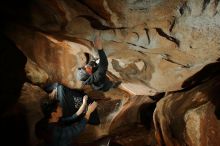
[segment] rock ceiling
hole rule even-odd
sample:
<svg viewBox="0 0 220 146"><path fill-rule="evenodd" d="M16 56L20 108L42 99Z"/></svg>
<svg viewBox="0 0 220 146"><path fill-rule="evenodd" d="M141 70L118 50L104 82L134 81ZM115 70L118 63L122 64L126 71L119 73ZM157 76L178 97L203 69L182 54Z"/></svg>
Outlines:
<svg viewBox="0 0 220 146"><path fill-rule="evenodd" d="M153 102L147 96L153 96L162 92L166 92L165 97L159 101L155 110L153 119L157 143L160 145L182 145L184 144L197 146L202 145L219 145L215 138L220 136L217 132L220 126L219 121L215 115L219 102L216 98L217 94L211 94L212 92L217 93L219 77L213 77L219 74L218 70L219 66L218 60L220 55L220 5L218 0L98 0L94 1L86 0L40 0L31 2L29 9L25 11L18 12L18 20L14 18L14 22L7 26L6 33L16 44L19 49L22 50L28 59L26 66L26 73L28 78L36 85L40 85L50 81L57 81L71 88L81 88L81 83L76 78L76 69L84 64L92 57L97 57L97 52L93 47L93 42L95 34L100 33L103 44L103 48L107 54L109 63L108 76L114 80L121 80L122 84L118 90L105 93L105 98L112 98L101 102L100 110L102 114L103 123L102 128L89 127L87 131L92 136L86 140L93 140L97 138L110 133L114 133L117 128L124 125L137 122L138 108L144 103L149 104ZM25 84L25 92L30 93L32 89L38 93L40 89L29 84ZM203 128L208 129L213 129L207 133L211 141L205 138ZM28 94L24 94L21 99L28 106L27 98ZM208 70L202 70L206 66L213 63L214 65ZM204 81L208 85L198 85ZM105 108L112 104L116 107ZM90 133L96 131L95 137ZM203 122L206 119L210 119L210 121ZM25 16L24 20L20 21L23 16ZM91 95L95 93L88 91ZM122 143L124 141L117 140ZM199 87L194 88L194 85ZM197 132L201 134L196 135Z"/></svg>

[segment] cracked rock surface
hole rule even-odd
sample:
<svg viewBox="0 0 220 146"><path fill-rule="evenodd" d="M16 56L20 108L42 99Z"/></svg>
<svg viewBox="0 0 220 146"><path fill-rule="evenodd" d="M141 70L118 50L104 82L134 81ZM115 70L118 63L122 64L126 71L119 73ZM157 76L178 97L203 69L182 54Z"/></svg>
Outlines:
<svg viewBox="0 0 220 146"><path fill-rule="evenodd" d="M45 0L14 2L10 0L2 6L2 12L7 14L7 20L4 16L4 32L26 56L28 61L25 68L27 77L33 84L26 83L23 88L23 92L20 102L27 106L30 125L33 131L33 124L41 115L37 105L40 99L39 95L46 94L39 88L47 82L59 82L71 88L81 88L81 83L76 78L76 70L87 63L89 59L98 57L97 51L93 46L94 35L99 32L109 63L107 76L111 79L123 81L118 89L104 93L94 92L88 87L84 88L87 93L98 100L102 124L98 127L88 126L86 132L79 138L79 142L86 141L99 143L99 139L113 134L113 141L119 144L127 146L134 145L135 141L139 146L150 145L190 145L194 146L207 145L219 146L217 141L220 137L218 133L219 129L219 104L218 96L219 78L220 34L220 7L219 0L98 0L94 1L88 0ZM146 139L140 137L136 129L144 127L142 114L149 118L150 128L143 132ZM138 136L133 137L126 132L130 130ZM139 112L143 105L148 112ZM133 139L130 143L124 140L129 137ZM147 107L157 102L153 109ZM156 96L161 93L167 93L159 98ZM33 143L37 140L31 135ZM127 133L120 137L119 133ZM36 106L29 107L36 102ZM209 137L204 137L207 132Z"/></svg>

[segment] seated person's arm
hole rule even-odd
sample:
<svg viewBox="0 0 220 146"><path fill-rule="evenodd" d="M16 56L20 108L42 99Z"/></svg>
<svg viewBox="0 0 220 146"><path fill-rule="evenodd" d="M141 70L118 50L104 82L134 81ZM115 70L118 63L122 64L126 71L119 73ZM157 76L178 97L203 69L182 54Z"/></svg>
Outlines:
<svg viewBox="0 0 220 146"><path fill-rule="evenodd" d="M75 114L78 116L82 114L85 110L87 106L87 104L88 96L86 95L84 95L83 99L83 103L82 104L78 110Z"/></svg>
<svg viewBox="0 0 220 146"><path fill-rule="evenodd" d="M88 97L86 94L83 98L83 103L82 104L76 113L69 117L62 118L62 122L68 122L76 120L78 117L80 115L84 112L87 106L87 103Z"/></svg>
<svg viewBox="0 0 220 146"><path fill-rule="evenodd" d="M84 118L82 118L79 122L75 123L70 126L66 126L63 130L64 130L64 134L63 137L66 133L67 134L74 136L78 136L85 128L87 122L92 112L96 109L97 105L97 104L98 103L94 102L88 106L88 109Z"/></svg>
<svg viewBox="0 0 220 146"><path fill-rule="evenodd" d="M96 109L97 105L98 105L96 101L93 101L90 105L89 103L88 109L85 115L85 118L88 120L90 116L91 113Z"/></svg>

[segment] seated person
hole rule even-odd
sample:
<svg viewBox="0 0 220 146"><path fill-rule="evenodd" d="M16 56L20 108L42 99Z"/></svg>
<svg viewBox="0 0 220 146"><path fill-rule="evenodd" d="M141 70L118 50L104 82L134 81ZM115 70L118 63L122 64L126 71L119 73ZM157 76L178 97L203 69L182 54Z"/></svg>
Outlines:
<svg viewBox="0 0 220 146"><path fill-rule="evenodd" d="M60 101L60 105L62 106L63 110L63 116L66 117L70 116L76 112L80 107L83 102L83 98L88 95L81 90L69 88L61 84L57 83L52 83L50 84L45 85L44 90L48 93L51 98L54 98ZM100 121L97 109L93 112L92 112L88 122L89 124L96 125L100 124ZM88 99L88 104L92 103L93 101L91 98L87 97ZM81 119L80 118L84 116L84 113L82 113L76 120L76 121Z"/></svg>
<svg viewBox="0 0 220 146"><path fill-rule="evenodd" d="M69 117L63 118L63 113L61 105L59 104L59 100L53 99L48 99L42 103L41 108L44 115L44 117L36 123L35 128L35 133L36 135L39 139L43 139L45 144L48 146L71 146L73 142L73 138L74 138L80 135L80 134L85 128L87 121L89 118L92 112L96 109L98 103L94 102L88 106L88 109L85 115L81 120L76 123L69 123L69 121L71 121L81 114L85 107L86 102L86 98L83 99L83 104L76 113Z"/></svg>
<svg viewBox="0 0 220 146"><path fill-rule="evenodd" d="M100 57L99 63L98 65L95 61L91 61L86 65L84 67L78 68L77 73L77 78L78 80L83 81L83 85L91 85L94 90L97 90L105 92L112 88L116 88L122 83L119 81L114 83L107 78L106 74L108 67L108 61L105 53L103 49L102 50L102 46L100 38L97 37L95 40L94 47L98 49L99 59Z"/></svg>

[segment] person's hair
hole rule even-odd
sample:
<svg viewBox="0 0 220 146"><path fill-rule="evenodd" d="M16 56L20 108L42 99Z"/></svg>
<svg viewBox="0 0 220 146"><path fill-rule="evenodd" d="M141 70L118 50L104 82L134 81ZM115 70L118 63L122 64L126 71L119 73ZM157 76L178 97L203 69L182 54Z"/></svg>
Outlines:
<svg viewBox="0 0 220 146"><path fill-rule="evenodd" d="M56 111L59 104L59 100L55 99L44 99L46 100L42 101L41 105L41 109L43 113L45 118L51 118L51 113Z"/></svg>

